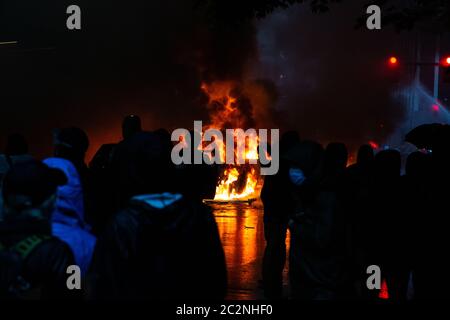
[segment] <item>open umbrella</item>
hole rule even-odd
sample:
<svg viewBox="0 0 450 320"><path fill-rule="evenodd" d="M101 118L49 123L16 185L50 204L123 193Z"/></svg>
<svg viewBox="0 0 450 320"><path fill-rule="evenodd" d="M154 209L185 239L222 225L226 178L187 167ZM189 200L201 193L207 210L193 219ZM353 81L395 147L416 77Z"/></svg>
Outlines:
<svg viewBox="0 0 450 320"><path fill-rule="evenodd" d="M405 141L409 142L415 145L419 148L432 149L438 144L440 144L445 141L450 141L450 126L437 123L427 124L421 125L415 128L408 133L405 137Z"/></svg>

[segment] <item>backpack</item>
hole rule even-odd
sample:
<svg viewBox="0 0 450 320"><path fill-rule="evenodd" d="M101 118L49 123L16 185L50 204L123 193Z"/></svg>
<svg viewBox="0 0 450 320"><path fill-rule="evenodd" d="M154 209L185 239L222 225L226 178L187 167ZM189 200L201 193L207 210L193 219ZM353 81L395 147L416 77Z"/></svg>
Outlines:
<svg viewBox="0 0 450 320"><path fill-rule="evenodd" d="M49 239L51 236L37 235L31 235L9 247L4 246L0 241L0 299L24 299L30 296L32 285L22 276L23 270L23 263L34 249L45 240Z"/></svg>

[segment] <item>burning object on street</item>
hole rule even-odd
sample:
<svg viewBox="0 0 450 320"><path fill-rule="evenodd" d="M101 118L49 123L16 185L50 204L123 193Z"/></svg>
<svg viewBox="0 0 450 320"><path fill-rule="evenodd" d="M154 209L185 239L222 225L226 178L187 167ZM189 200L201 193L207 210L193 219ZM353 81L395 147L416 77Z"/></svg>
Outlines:
<svg viewBox="0 0 450 320"><path fill-rule="evenodd" d="M210 122L204 126L201 121L194 121L194 139L193 144L191 134L187 129L177 129L172 134L172 141L179 142L172 151L172 159L175 164L188 163L199 164L203 163L221 165L221 170L216 188L214 199L208 199L219 202L252 201L258 194L257 187L261 175L272 175L276 173L279 165L278 144L279 134L278 129L270 129L270 148L269 146L268 129L255 129L249 126L255 124L252 117L252 106L249 98L244 95L238 86L233 86L228 82L220 82L209 85L203 84L202 88L209 98L207 107L210 112ZM194 150L189 150L192 145Z"/></svg>

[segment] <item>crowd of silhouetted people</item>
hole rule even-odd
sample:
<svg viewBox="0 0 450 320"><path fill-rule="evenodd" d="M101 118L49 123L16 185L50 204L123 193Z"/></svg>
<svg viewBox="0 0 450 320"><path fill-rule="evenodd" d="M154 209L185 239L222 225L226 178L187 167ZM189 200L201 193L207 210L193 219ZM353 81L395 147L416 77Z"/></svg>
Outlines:
<svg viewBox="0 0 450 320"><path fill-rule="evenodd" d="M6 299L138 299L142 298L171 299L183 298L194 299L224 299L227 287L225 259L214 217L209 209L200 202L208 194L198 176L215 175L208 166L174 166L170 158L172 146L169 132L162 129L151 132L142 131L139 116L128 116L123 123L123 140L116 144L103 145L88 166L84 160L89 144L88 136L80 128L64 128L53 131L54 156L41 161L35 160L28 153L27 143L21 135L10 135L4 155L0 155L0 172L2 183L2 209L0 219L0 297ZM68 266L78 266L82 281L78 286L74 279L70 290Z"/></svg>
<svg viewBox="0 0 450 320"><path fill-rule="evenodd" d="M39 162L29 154L26 139L20 134L9 135L4 153L0 155L1 206L0 215L0 299L7 299L206 299L224 299L227 293L227 274L224 254L214 217L202 200L213 198L220 171L217 165L174 165L171 160L172 140L167 130L143 131L139 116L127 116L124 121L122 142L102 145L89 164L84 161L90 140L82 129L71 127L53 130L53 156ZM280 168L277 174L265 177L261 198L264 205L264 232L266 244L262 266L264 296L269 299L287 298L317 300L355 299L378 300L381 290L368 288L369 277L368 266L377 266L381 272L381 281L392 300L448 297L447 260L449 197L449 146L445 143L436 144L431 152L423 150L409 154L402 176L400 153L392 149L375 152L369 144L360 147L356 163L349 166L347 148L343 143L330 143L325 148L317 142L301 139L296 131L287 131L280 141ZM81 276L81 290L69 289L67 267L77 265ZM289 255L289 295L283 289L283 271ZM286 239L289 229L290 247L287 256Z"/></svg>
<svg viewBox="0 0 450 320"><path fill-rule="evenodd" d="M450 209L449 195L450 161L450 140L440 138L430 142L432 150L423 149L409 153L402 176L401 153L395 149L375 150L369 145L360 146L355 163L347 167L348 153L345 145L341 143L330 143L324 148L317 142L300 139L294 131L284 133L280 142L281 163L278 174L266 177L261 196L264 206L265 239L267 243L263 263L263 273L265 296L274 299L283 298L282 272L286 261L286 233L290 230L289 271L290 297L315 300L359 299L376 301L387 298L396 300L449 298L448 288L450 281L446 275L449 264L446 253L450 238L448 228ZM378 283L373 287L375 279L373 266L377 267Z"/></svg>

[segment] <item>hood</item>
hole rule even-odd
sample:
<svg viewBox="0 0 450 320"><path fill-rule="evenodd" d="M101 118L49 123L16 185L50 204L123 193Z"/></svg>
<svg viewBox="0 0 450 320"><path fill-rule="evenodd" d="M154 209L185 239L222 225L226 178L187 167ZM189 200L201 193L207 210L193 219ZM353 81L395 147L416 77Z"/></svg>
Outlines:
<svg viewBox="0 0 450 320"><path fill-rule="evenodd" d="M167 193L155 194L150 194L138 195L131 198L130 202L133 209L141 213L145 220L145 225L157 227L156 226L162 230L166 230L176 229L182 226L186 222L187 214L190 210L185 206L186 202L181 194L174 194L165 192Z"/></svg>
<svg viewBox="0 0 450 320"><path fill-rule="evenodd" d="M173 194L168 192L160 194L153 194L139 195L132 197L131 202L133 204L141 206L150 210L160 210L168 208L176 202L182 199L182 194Z"/></svg>
<svg viewBox="0 0 450 320"><path fill-rule="evenodd" d="M53 157L54 158L48 158L43 161L49 167L58 169L64 172L68 180L67 184L58 187L57 192L57 200L55 210L52 217L52 221L73 225L77 225L84 228L86 225L84 218L84 208L83 191L79 175L75 167L71 161L65 159Z"/></svg>
<svg viewBox="0 0 450 320"><path fill-rule="evenodd" d="M313 141L306 140L293 145L283 156L282 154L282 159L286 161L291 166L299 168L302 170L306 177L310 177L313 173L318 167L323 155L323 150L322 146L318 143Z"/></svg>

